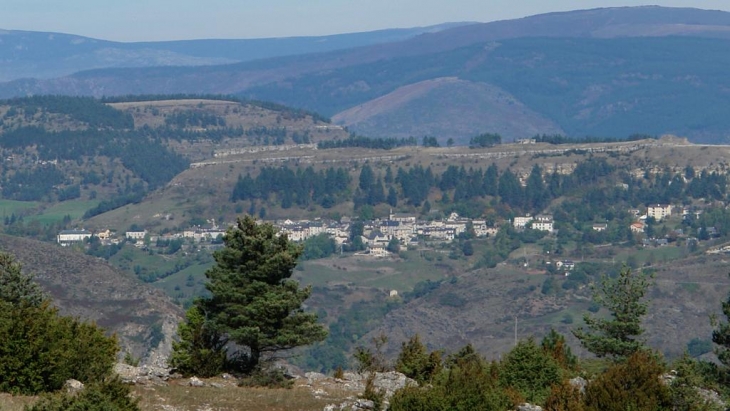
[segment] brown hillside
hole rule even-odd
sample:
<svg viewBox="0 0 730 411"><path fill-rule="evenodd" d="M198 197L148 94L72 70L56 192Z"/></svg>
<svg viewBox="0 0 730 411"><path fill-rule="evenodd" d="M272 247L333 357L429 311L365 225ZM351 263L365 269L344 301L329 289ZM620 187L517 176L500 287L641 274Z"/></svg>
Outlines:
<svg viewBox="0 0 730 411"><path fill-rule="evenodd" d="M333 118L333 122L344 125L362 135L402 137L430 135L435 135L444 141L449 138L453 138L457 144L468 144L470 137L487 131L498 133L508 140L531 137L537 134L564 134L563 130L555 123L529 108L509 93L495 86L483 83L476 83L451 77L423 81L399 88L392 92L337 114Z"/></svg>
<svg viewBox="0 0 730 411"><path fill-rule="evenodd" d="M444 284L435 292L425 298L417 299L389 314L385 319L384 326L362 339L366 341L383 331L390 339L391 349L396 350L401 342L418 333L429 346L455 350L470 342L483 353L492 358L497 358L513 346L515 333L515 317L517 321L517 338L532 336L541 337L554 328L565 335L580 355L589 355L581 349L569 330L579 326L590 301L590 292L587 288L561 297L542 295L540 285L548 276L515 270L501 266L493 270L480 270L461 275L456 284ZM694 338L709 340L711 335L710 315L721 313L721 304L727 297L730 285L726 272L727 256L706 257L702 256L657 266L656 284L649 293L650 303L648 315L644 319L647 344L671 357L681 355L687 347L687 343ZM459 307L445 305L449 295L455 294L464 299L464 305ZM562 320L566 314L572 316L574 324L564 324Z"/></svg>
<svg viewBox="0 0 730 411"><path fill-rule="evenodd" d="M182 311L158 290L140 283L136 278L112 267L102 260L51 244L22 238L0 235L0 249L13 255L22 263L25 272L34 273L36 279L50 295L63 314L95 322L109 331L117 334L123 349L137 357L143 357L153 362L159 354L167 354L171 348L171 340L176 331L176 325L182 316Z"/></svg>

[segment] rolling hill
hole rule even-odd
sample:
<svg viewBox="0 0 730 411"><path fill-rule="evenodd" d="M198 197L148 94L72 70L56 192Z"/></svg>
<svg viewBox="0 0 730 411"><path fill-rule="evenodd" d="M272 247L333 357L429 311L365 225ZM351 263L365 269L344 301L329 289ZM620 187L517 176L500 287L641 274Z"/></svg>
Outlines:
<svg viewBox="0 0 730 411"><path fill-rule="evenodd" d="M488 130L499 134L509 140L531 137L538 134L564 134L563 130L551 120L535 112L504 90L486 83L461 80L455 77L428 80L403 86L387 94L336 114L332 119L334 123L343 125L364 135L386 135L399 138L429 135L438 136L443 139L453 138L456 145L468 145L469 137L478 134L480 130Z"/></svg>
<svg viewBox="0 0 730 411"><path fill-rule="evenodd" d="M0 54L4 62L0 70L0 81L9 81L22 78L47 78L63 76L85 70L118 67L185 66L194 66L233 63L281 56L325 52L335 50L403 40L425 33L435 32L468 23L448 23L434 26L403 29L392 29L369 32L326 36L285 38L188 40L156 42L116 42L68 34L11 30L0 30Z"/></svg>
<svg viewBox="0 0 730 411"><path fill-rule="evenodd" d="M536 130L545 133L561 131L572 136L625 136L636 133L685 135L696 142L724 142L730 127L726 105L728 85L724 70L726 66L730 13L692 9L638 7L599 9L541 15L515 20L461 26L417 36L406 40L330 52L273 58L225 65L197 67L163 67L93 70L49 80L28 79L0 84L0 96L36 94L117 95L136 93L207 93L234 94L304 108L340 119L354 131L378 136L435 135L444 142L448 137L461 141L485 131L504 131L507 136L524 137ZM463 82L424 87L445 78L456 78ZM506 98L496 103L490 93L499 89ZM382 107L394 107L384 116ZM525 125L517 134L515 124Z"/></svg>

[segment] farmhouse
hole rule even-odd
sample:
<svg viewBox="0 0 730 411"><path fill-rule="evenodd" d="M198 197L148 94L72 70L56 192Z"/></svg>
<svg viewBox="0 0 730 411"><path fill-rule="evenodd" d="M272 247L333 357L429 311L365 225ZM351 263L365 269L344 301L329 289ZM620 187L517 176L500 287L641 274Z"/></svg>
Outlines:
<svg viewBox="0 0 730 411"><path fill-rule="evenodd" d="M644 233L645 229L645 224L641 222L635 222L630 225L630 229L632 233Z"/></svg>

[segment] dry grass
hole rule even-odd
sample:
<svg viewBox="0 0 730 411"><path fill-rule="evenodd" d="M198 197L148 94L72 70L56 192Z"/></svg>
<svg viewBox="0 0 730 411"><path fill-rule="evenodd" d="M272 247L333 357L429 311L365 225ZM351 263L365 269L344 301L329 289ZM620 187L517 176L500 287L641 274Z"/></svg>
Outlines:
<svg viewBox="0 0 730 411"><path fill-rule="evenodd" d="M222 388L208 387L192 387L185 385L188 380L180 380L165 386L134 386L134 393L140 400L140 409L144 411L158 410L179 411L225 411L232 410L281 411L320 411L328 404L339 404L354 393L328 388L320 389L317 396L313 393L314 388L306 385L307 381L303 380L291 389L275 389L238 387L230 384Z"/></svg>
<svg viewBox="0 0 730 411"><path fill-rule="evenodd" d="M132 392L139 400L139 406L142 411L247 411L321 411L327 404L339 404L354 394L331 386L311 387L307 385L307 380L303 379L291 389L274 389L238 387L231 383L216 378L216 382L227 384L221 388L209 387L191 387L186 384L188 379L182 379L163 386L132 386ZM37 401L37 397L15 396L8 394L0 394L0 411L22 411L24 407ZM318 390L315 396L314 389ZM215 380L207 380L208 383Z"/></svg>
<svg viewBox="0 0 730 411"><path fill-rule="evenodd" d="M30 396L14 396L10 394L0 393L0 410L5 411L22 411L26 405L30 405L37 401L38 397Z"/></svg>

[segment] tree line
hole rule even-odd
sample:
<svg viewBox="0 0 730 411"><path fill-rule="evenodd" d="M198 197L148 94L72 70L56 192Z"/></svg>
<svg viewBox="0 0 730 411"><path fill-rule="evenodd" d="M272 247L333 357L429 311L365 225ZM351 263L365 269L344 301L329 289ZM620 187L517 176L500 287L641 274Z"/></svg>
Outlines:
<svg viewBox="0 0 730 411"><path fill-rule="evenodd" d="M7 105L12 106L4 117L11 118L18 114L19 109L24 112L24 116L32 118L35 114L42 111L67 115L71 118L87 124L90 129L130 129L134 128L133 118L130 114L119 111L105 104L100 100L89 97L77 97L54 95L41 95L39 96L21 97L4 100L0 100L0 105Z"/></svg>
<svg viewBox="0 0 730 411"><path fill-rule="evenodd" d="M285 166L279 168L271 167L263 167L254 179L249 174L239 177L230 196L231 201L269 199L273 194L279 199L281 208L287 209L295 205L304 208L315 202L326 209L347 199L350 186L351 177L345 169L330 167L326 170L314 171L313 167L293 169Z"/></svg>
<svg viewBox="0 0 730 411"><path fill-rule="evenodd" d="M352 134L346 139L341 139L325 140L318 142L318 148L321 149L347 148L352 147L389 150L400 147L413 146L417 146L418 142L415 137L401 138L371 138Z"/></svg>
<svg viewBox="0 0 730 411"><path fill-rule="evenodd" d="M198 100L202 99L207 100L228 101L246 105L250 105L281 113L289 118L300 119L310 117L316 122L331 123L330 119L315 112L286 106L272 102L252 99L247 99L232 95L208 94L152 94L150 95L135 95L113 96L102 97L99 101L103 103L136 102L143 102L167 100Z"/></svg>

